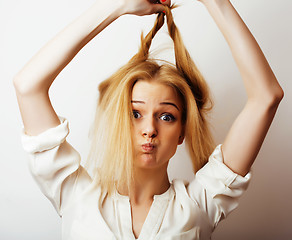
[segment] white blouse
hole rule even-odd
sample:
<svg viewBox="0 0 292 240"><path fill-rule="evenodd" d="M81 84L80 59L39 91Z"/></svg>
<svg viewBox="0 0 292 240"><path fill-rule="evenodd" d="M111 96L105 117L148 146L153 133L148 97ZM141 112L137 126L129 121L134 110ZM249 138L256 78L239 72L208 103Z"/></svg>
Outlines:
<svg viewBox="0 0 292 240"><path fill-rule="evenodd" d="M116 192L111 196L102 196L104 203L100 208L98 203L101 192L99 187L95 185L87 172L80 164L80 154L65 140L69 132L68 122L65 118L59 117L61 122L59 126L47 130L37 136L29 136L22 130L22 142L25 151L29 153L29 166L33 176L43 192L52 203L58 213L62 218L62 240L135 240L132 228L132 222L130 202L128 196L123 196ZM239 198L247 188L251 176L249 172L244 178L231 171L223 162L222 158L221 145L218 145L210 157L208 163L196 173L194 180L189 183L181 180L173 180L169 189L163 194L154 196L153 202L139 236L139 240L184 240L211 239L211 234L218 223L237 207Z"/></svg>

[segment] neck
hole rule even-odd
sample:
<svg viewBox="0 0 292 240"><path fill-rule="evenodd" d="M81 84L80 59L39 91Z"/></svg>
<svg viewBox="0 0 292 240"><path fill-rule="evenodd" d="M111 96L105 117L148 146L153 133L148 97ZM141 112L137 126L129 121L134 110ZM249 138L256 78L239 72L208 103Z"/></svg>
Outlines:
<svg viewBox="0 0 292 240"><path fill-rule="evenodd" d="M135 171L134 181L132 184L130 193L124 188L119 188L118 191L120 194L129 196L131 203L136 204L142 204L146 202L153 201L154 195L161 195L169 189L170 185L167 173L167 166L157 169L146 169L136 168Z"/></svg>

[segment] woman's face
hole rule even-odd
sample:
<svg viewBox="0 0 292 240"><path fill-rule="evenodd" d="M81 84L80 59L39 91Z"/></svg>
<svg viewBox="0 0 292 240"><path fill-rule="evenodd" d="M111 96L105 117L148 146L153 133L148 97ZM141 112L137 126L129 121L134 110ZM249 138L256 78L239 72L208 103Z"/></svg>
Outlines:
<svg viewBox="0 0 292 240"><path fill-rule="evenodd" d="M173 88L169 86L154 81L139 80L133 87L132 97L133 123L133 135L135 155L135 167L148 168L157 168L167 166L169 159L176 153L177 145L183 143L182 110L181 101Z"/></svg>

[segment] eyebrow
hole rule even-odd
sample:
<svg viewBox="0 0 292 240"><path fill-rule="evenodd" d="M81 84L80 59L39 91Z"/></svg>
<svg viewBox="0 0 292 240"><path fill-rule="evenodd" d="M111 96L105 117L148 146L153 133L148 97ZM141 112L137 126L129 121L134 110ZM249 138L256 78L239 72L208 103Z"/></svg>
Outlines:
<svg viewBox="0 0 292 240"><path fill-rule="evenodd" d="M178 106L175 104L171 102L161 102L160 105L169 105L173 106L178 110L179 110ZM145 102L144 101L132 100L131 103L136 103L145 104Z"/></svg>

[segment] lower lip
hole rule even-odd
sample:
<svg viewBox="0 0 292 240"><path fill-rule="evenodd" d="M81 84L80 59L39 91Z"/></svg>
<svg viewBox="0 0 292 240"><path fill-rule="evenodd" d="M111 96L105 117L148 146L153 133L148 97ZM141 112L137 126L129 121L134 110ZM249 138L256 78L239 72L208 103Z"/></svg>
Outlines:
<svg viewBox="0 0 292 240"><path fill-rule="evenodd" d="M154 150L154 146L142 146L143 151L148 152L152 152Z"/></svg>

